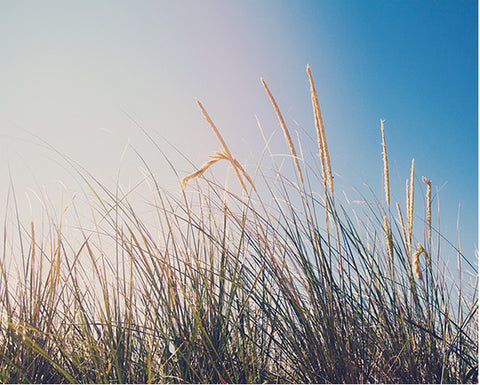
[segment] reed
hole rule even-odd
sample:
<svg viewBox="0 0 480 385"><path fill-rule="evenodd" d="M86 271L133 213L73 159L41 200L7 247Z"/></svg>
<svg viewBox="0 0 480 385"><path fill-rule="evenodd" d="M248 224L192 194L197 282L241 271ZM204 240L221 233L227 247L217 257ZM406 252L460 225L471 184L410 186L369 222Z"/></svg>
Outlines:
<svg viewBox="0 0 480 385"><path fill-rule="evenodd" d="M328 179L331 192L333 196L334 191L333 182L333 177L329 153L326 138L325 131L317 94L310 68L307 64L307 72L309 79L311 92L313 111L314 109L315 123L317 132L318 144L322 167L322 175L325 180L328 173Z"/></svg>
<svg viewBox="0 0 480 385"><path fill-rule="evenodd" d="M355 204L334 197L326 141L313 82L308 68L321 165L304 165L302 190L274 164L268 168L258 165L263 188L258 188L232 154L200 102L198 106L224 149L211 155L204 165L181 181L183 185L202 176L188 194L162 189L159 178L140 155L145 172L140 187L124 190L119 183L111 189L66 157L62 158L81 179L83 189L62 213L46 211L43 221L22 225L13 187L4 224L2 251L0 258L0 383L439 383L478 383L478 301L474 286L448 280L446 255L455 251L466 264L469 260L447 242L435 246L420 244L413 229L414 218L422 217L414 211L414 161L407 185L406 223L397 201L398 221L392 220L387 195L384 204L373 195L362 202L366 212L357 212ZM228 189L205 171L221 160L229 160L242 185ZM330 231L324 224L324 208L338 231ZM144 207L145 189L134 195L141 186L150 189L151 198ZM385 177L386 150L382 123ZM427 219L425 227L438 232ZM471 266L473 273L478 276L477 267ZM90 213L91 221L81 214Z"/></svg>
<svg viewBox="0 0 480 385"><path fill-rule="evenodd" d="M321 163L322 173L322 178L325 195L325 216L328 242L330 245L330 221L329 198L327 192L327 174L332 200L334 196L333 178L330 160L324 126L317 94L309 65L307 65L307 72L309 79L312 104L317 135L317 141ZM338 227L335 221L337 234L337 238L339 241L338 232ZM340 259L341 269L343 272L343 263ZM338 243L338 250L341 251L341 245Z"/></svg>

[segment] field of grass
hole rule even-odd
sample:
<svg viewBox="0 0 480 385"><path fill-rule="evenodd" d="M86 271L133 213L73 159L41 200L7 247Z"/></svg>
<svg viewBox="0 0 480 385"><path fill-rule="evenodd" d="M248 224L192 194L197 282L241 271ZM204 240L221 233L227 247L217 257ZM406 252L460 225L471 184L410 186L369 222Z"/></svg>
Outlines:
<svg viewBox="0 0 480 385"><path fill-rule="evenodd" d="M391 202L387 148L388 134L382 120L379 129L383 138L384 198L369 197L359 206L341 198L335 190L325 131L313 81L307 66L319 150L310 164L298 155L280 111L266 83L262 80L290 149L287 160L296 172L289 178L278 168L249 171L238 162L200 101L199 108L219 140L220 151L211 155L205 164L188 176L179 175L178 196L165 191L147 163L145 181L152 189L149 215L138 209L119 185L112 191L86 171L74 165L91 199L89 209L95 225L91 228L77 224L74 238L63 228L62 215L47 216L42 225L21 223L13 194L9 204L17 221L5 220L0 268L0 382L175 383L341 383L345 382L460 383L478 381L478 305L476 284L450 280L442 237L432 222L432 182L416 177L414 160L406 184L405 202ZM226 188L210 172L227 165L233 169L238 188ZM414 215L415 194L425 194L425 222ZM465 265L470 262L458 251L459 260ZM69 212L77 212L76 202L70 203ZM477 276L477 266L469 266Z"/></svg>

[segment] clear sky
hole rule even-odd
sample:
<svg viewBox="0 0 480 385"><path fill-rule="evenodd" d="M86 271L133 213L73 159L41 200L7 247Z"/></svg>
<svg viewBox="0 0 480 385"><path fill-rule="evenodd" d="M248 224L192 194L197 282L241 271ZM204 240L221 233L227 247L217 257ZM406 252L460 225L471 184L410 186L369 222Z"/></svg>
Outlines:
<svg viewBox="0 0 480 385"><path fill-rule="evenodd" d="M457 217L459 212L462 248L472 261L478 244L478 13L476 1L375 1L371 0L261 1L4 1L0 2L0 196L5 197L11 175L19 196L38 187L60 188L56 180L68 181L68 172L55 155L41 148L35 135L76 160L103 181L114 181L120 168L127 177L136 173L139 163L121 157L128 142L140 152L163 178L165 188L180 188L167 165L128 116L132 116L147 130L179 147L198 166L220 146L195 105L194 96L201 100L239 160L247 163L260 156L263 144L255 119L257 115L267 135L280 128L259 78L266 79L292 131L298 130L300 137L315 136L306 68L309 63L317 85L333 167L348 194L352 193L351 186L366 182L382 197L382 176L380 120L384 118L395 199L403 201L404 186L413 156L416 160L417 186L424 175L440 190L441 230L456 243ZM184 176L194 169L165 145L165 149ZM280 130L277 135L280 152L286 152ZM419 193L418 204L424 204Z"/></svg>

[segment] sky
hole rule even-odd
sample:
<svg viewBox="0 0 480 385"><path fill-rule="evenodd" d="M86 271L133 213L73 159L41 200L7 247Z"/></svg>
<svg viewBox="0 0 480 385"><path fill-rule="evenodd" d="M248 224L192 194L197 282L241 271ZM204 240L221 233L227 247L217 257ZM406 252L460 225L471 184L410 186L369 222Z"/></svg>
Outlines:
<svg viewBox="0 0 480 385"><path fill-rule="evenodd" d="M202 102L235 155L243 164L254 164L265 146L256 121L257 117L267 137L276 131L273 143L282 153L288 153L274 112L259 79L263 77L273 93L289 127L308 149L315 134L306 67L309 63L316 83L336 180L354 200L353 187L368 183L379 197L383 197L380 120L384 118L394 200L403 202L405 179L409 178L411 159L415 157L417 184L421 189L421 177L426 175L440 192L441 231L456 244L458 228L462 250L472 262L478 246L478 16L477 1L353 1L349 0L283 1L121 1L6 1L0 3L0 196L4 201L12 182L26 216L31 215L34 191L47 189L53 196L71 182L71 170L44 142L73 159L105 183L114 183L120 171L125 180L136 179L140 162L125 148L135 148L152 165L167 189L179 189L178 179L139 127L153 135L184 177L195 168L174 150L175 146L197 167L220 146L195 104L195 96ZM419 192L416 203L424 204Z"/></svg>

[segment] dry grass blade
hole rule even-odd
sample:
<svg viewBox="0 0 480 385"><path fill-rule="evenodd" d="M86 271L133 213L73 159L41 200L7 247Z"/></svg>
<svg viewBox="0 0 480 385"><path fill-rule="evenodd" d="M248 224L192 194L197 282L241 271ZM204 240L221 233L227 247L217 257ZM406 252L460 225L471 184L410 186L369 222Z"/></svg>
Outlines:
<svg viewBox="0 0 480 385"><path fill-rule="evenodd" d="M254 191L256 191L255 187L253 182L245 170L240 164L237 159L233 158L229 159L230 161L233 165L235 169L240 171L245 178L249 183ZM246 191L246 189L244 185L242 180L240 178L240 182L241 181L245 191Z"/></svg>
<svg viewBox="0 0 480 385"><path fill-rule="evenodd" d="M228 156L224 153L216 152L216 154L208 157L212 158L206 162L196 171L183 178L181 181L181 184L182 188L185 188L187 183L191 180L197 177L199 177L211 166L220 160L225 159L229 160Z"/></svg>
<svg viewBox="0 0 480 385"><path fill-rule="evenodd" d="M401 211L400 206L398 202L396 202L396 204L398 215L399 222L402 230L403 236L404 241L405 239L405 243L407 246L408 247L407 236L406 228L405 227L403 217ZM409 249L407 251L407 253L409 258L410 258L410 254Z"/></svg>
<svg viewBox="0 0 480 385"><path fill-rule="evenodd" d="M311 74L310 68L307 64L307 71L309 78L311 90L311 95L315 118L315 123L317 131L318 145L322 162L322 170L324 173L324 179L325 177L325 172L324 168L326 164L326 171L328 175L329 185L330 183L330 189L333 195L334 190L333 185L333 178L330 159L326 139L325 131L317 94L314 83L313 78Z"/></svg>
<svg viewBox="0 0 480 385"><path fill-rule="evenodd" d="M267 93L276 113L279 120L284 133L284 135L289 146L291 152L294 158L295 165L303 187L304 183L302 172L299 163L298 159L291 137L288 130L282 115L275 100L263 78L260 79Z"/></svg>
<svg viewBox="0 0 480 385"><path fill-rule="evenodd" d="M222 145L224 152L225 157L230 161L241 184L244 191L247 192L247 189L243 180L241 173L245 177L255 191L254 183L240 164L232 155L226 143L218 130L210 117L203 106L197 98L196 101L203 115L207 121ZM190 180L196 176L189 178L192 174L191 174L185 182L186 184ZM185 177L182 181L182 187L184 184ZM213 159L214 163L218 160ZM210 167L210 163L206 168ZM202 173L206 170L205 168ZM205 164L202 168L206 165Z"/></svg>
<svg viewBox="0 0 480 385"><path fill-rule="evenodd" d="M195 99L203 115L207 121L217 137L221 144L225 152L228 156L230 158L232 158L231 152L229 150L222 136L221 135L213 122L205 109L201 103L198 99Z"/></svg>

